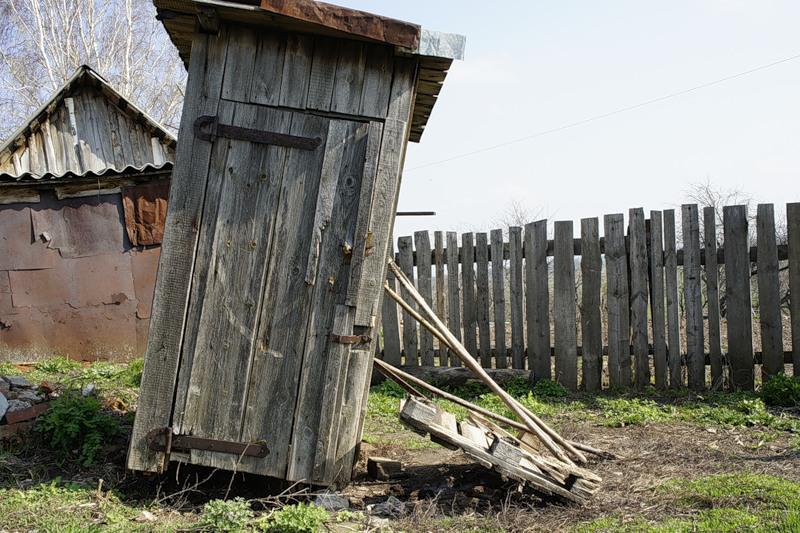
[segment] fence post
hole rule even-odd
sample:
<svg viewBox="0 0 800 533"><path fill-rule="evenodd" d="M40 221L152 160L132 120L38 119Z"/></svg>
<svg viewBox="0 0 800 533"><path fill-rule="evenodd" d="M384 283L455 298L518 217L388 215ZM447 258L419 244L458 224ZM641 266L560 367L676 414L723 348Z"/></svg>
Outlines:
<svg viewBox="0 0 800 533"><path fill-rule="evenodd" d="M754 386L754 369L752 337L752 317L747 213L746 206L725 206L723 210L724 244L724 254L726 279L727 327L729 359L731 367L731 377L732 387L736 390L741 389L752 390Z"/></svg>

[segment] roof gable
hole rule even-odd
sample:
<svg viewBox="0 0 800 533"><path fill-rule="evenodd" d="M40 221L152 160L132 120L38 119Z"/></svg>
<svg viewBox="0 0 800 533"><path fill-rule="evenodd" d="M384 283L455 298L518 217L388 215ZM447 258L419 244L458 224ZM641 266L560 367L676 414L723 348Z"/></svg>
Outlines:
<svg viewBox="0 0 800 533"><path fill-rule="evenodd" d="M130 168L159 167L174 161L175 137L159 124L113 89L108 82L89 67L83 65L31 118L28 122L0 146L0 178L17 180L82 176L87 173L102 173L110 169L117 171Z"/></svg>

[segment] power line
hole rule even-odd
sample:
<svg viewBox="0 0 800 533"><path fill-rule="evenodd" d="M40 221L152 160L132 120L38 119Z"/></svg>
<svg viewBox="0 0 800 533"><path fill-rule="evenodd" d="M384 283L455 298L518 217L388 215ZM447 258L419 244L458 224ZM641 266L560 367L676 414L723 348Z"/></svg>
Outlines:
<svg viewBox="0 0 800 533"><path fill-rule="evenodd" d="M407 170L409 172L466 158L475 155L495 150L500 148L534 139L626 112L713 86L758 72L800 58L800 53L792 56L709 82L618 109L553 128L545 130L529 135L453 156L444 159L422 164Z"/></svg>

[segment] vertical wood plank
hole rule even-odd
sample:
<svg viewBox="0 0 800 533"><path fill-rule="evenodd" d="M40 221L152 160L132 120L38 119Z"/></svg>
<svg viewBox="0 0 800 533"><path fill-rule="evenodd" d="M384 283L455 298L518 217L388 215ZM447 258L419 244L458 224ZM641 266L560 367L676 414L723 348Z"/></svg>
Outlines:
<svg viewBox="0 0 800 533"><path fill-rule="evenodd" d="M477 329L477 308L475 286L476 281L475 266L475 256L474 237L472 233L464 233L462 236L462 260L461 264L462 282L462 299L463 315L464 345L467 350L473 357L478 358Z"/></svg>
<svg viewBox="0 0 800 533"><path fill-rule="evenodd" d="M383 360L394 366L399 366L402 364L401 355L401 350L400 331L398 317L398 307L395 301L389 297L384 297L382 301L383 348ZM387 282L392 290L397 291L397 282L394 274L391 270L387 270ZM389 249L389 258L394 258L393 243ZM394 240L390 238L390 243Z"/></svg>
<svg viewBox="0 0 800 533"><path fill-rule="evenodd" d="M706 299L708 322L708 338L711 369L711 390L720 390L723 385L723 361L721 347L720 309L719 288L719 267L717 257L716 211L714 207L705 207L703 212L704 220L704 240L706 287Z"/></svg>
<svg viewBox="0 0 800 533"><path fill-rule="evenodd" d="M754 386L751 295L747 213L745 205L723 207L724 253L726 281L726 303L727 315L728 357L731 370L731 384L734 389L752 390Z"/></svg>
<svg viewBox="0 0 800 533"><path fill-rule="evenodd" d="M309 90L309 83L314 44L313 39L310 35L291 33L286 37L285 55L283 65L283 72L280 78L281 82L279 102L281 106L300 108L305 108Z"/></svg>
<svg viewBox="0 0 800 533"><path fill-rule="evenodd" d="M554 223L554 304L556 381L568 389L573 391L577 390L577 346L576 331L577 325L575 287L573 232L573 221L559 221Z"/></svg>
<svg viewBox="0 0 800 533"><path fill-rule="evenodd" d="M524 299L523 290L523 262L522 227L509 227L509 249L510 259L509 263L510 281L511 340L512 354L512 366L516 369L525 369L524 351L525 349L524 342L523 303Z"/></svg>
<svg viewBox="0 0 800 533"><path fill-rule="evenodd" d="M492 294L494 308L495 342L495 362L496 368L507 368L506 329L505 290L505 273L503 249L503 229L495 229L490 232L491 246Z"/></svg>
<svg viewBox="0 0 800 533"><path fill-rule="evenodd" d="M696 204L684 204L682 208L682 220L684 260L683 269L685 320L687 352L686 361L688 387L693 390L702 390L705 386L704 330L702 308L699 219L698 208Z"/></svg>
<svg viewBox="0 0 800 533"><path fill-rule="evenodd" d="M602 338L601 303L601 281L602 268L599 235L599 222L597 218L586 218L581 220L581 275L582 279L581 298L582 364L582 388L588 392L601 391L602 375L602 353L603 349Z"/></svg>
<svg viewBox="0 0 800 533"><path fill-rule="evenodd" d="M674 209L664 210L664 245L665 279L667 310L667 333L668 353L669 383L670 388L680 388L683 384L681 360L680 323L680 312L678 290L677 255L676 234L675 213Z"/></svg>
<svg viewBox="0 0 800 533"><path fill-rule="evenodd" d="M275 105L279 103L281 94L282 75L284 68L286 41L286 35L281 33L264 31L259 33L256 44L255 61L252 77L251 87L248 93L251 102L267 105Z"/></svg>
<svg viewBox="0 0 800 533"><path fill-rule="evenodd" d="M433 298L431 279L431 249L429 233L426 231L417 231L414 235L418 281L418 290L428 304L432 306ZM434 366L434 358L433 335L425 328L420 326L419 348L421 364L425 366Z"/></svg>
<svg viewBox="0 0 800 533"><path fill-rule="evenodd" d="M359 115L371 117L382 118L386 114L390 96L394 53L390 46L378 45L369 45L364 48L366 56L362 91Z"/></svg>
<svg viewBox="0 0 800 533"><path fill-rule="evenodd" d="M787 228L788 246L789 284L790 296L789 303L791 327L793 374L796 377L800 376L800 203L788 203L787 208Z"/></svg>
<svg viewBox="0 0 800 533"><path fill-rule="evenodd" d="M407 311L403 311L402 316L402 332L404 355L404 364L410 366L414 366L418 365L418 346L417 325L416 321ZM413 244L411 236L398 238L399 266L413 284L415 280L413 264ZM417 309L411 297L404 288L402 294L404 300L408 302L415 309Z"/></svg>
<svg viewBox="0 0 800 533"><path fill-rule="evenodd" d="M779 268L774 216L774 208L772 204L759 204L757 210L757 271L759 315L762 350L762 381L783 372L784 363L783 359L783 331L780 301Z"/></svg>
<svg viewBox="0 0 800 533"><path fill-rule="evenodd" d="M526 296L528 363L532 373L532 380L545 379L551 379L550 319L549 314L549 293L547 251L547 220L541 220L530 223L525 226L525 238Z"/></svg>
<svg viewBox="0 0 800 533"><path fill-rule="evenodd" d="M650 218L651 223L650 230L651 313L652 317L653 341L653 357L655 380L655 386L662 390L667 388L668 382L667 349L665 334L666 319L665 308L664 266L663 243L663 230L662 213L658 211L650 211Z"/></svg>
<svg viewBox="0 0 800 533"><path fill-rule="evenodd" d="M631 382L631 375L629 334L630 330L629 321L629 310L627 260L624 231L624 217L621 213L604 216L605 236L605 250L607 285L608 329L608 338L609 348L608 361L609 383L611 387L628 387Z"/></svg>
<svg viewBox="0 0 800 533"><path fill-rule="evenodd" d="M647 256L646 227L643 208L635 208L629 210L630 276L631 284L630 291L632 342L634 355L635 375L635 384L638 390L643 390L650 382L650 374L648 332L648 291L649 290Z"/></svg>
<svg viewBox="0 0 800 533"><path fill-rule="evenodd" d="M489 241L487 233L476 233L476 240L476 308L479 343L479 353L482 367L492 368L491 349L490 320L490 296L489 273Z"/></svg>
<svg viewBox="0 0 800 533"><path fill-rule="evenodd" d="M339 41L340 49L333 90L331 106L331 111L345 114L358 115L360 108L364 78L365 60L364 44L357 41Z"/></svg>
<svg viewBox="0 0 800 533"><path fill-rule="evenodd" d="M446 256L447 262L448 325L450 330L459 341L462 339L461 330L461 311L459 277L459 260L458 237L456 232L447 232L446 236L447 240ZM461 366L461 360L455 357L450 359L450 367L456 367Z"/></svg>
<svg viewBox="0 0 800 533"><path fill-rule="evenodd" d="M225 72L222 87L222 98L233 101L247 102L253 74L258 41L254 30L247 27L239 27L235 31L231 31L227 49Z"/></svg>
<svg viewBox="0 0 800 533"><path fill-rule="evenodd" d="M339 47L335 40L323 37L315 37L314 48L311 65L307 103L307 108L326 111L330 110L332 96L334 87Z"/></svg>
<svg viewBox="0 0 800 533"><path fill-rule="evenodd" d="M446 301L447 297L446 288L445 265L446 261L444 249L444 234L439 230L434 233L434 256L436 295L436 313L445 324L447 324ZM449 356L448 349L442 343L437 341L439 345L439 365L444 367L449 366Z"/></svg>

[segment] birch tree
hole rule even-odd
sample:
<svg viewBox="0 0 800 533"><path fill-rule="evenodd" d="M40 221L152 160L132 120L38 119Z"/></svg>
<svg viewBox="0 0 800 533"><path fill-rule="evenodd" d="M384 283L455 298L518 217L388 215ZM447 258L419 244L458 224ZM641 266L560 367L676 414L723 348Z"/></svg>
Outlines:
<svg viewBox="0 0 800 533"><path fill-rule="evenodd" d="M0 118L0 138L4 137L20 125L70 77L80 65L87 64L110 82L118 91L167 127L176 130L183 97L186 74L176 51L160 22L155 19L155 8L150 0L1 0L0 5Z"/></svg>

